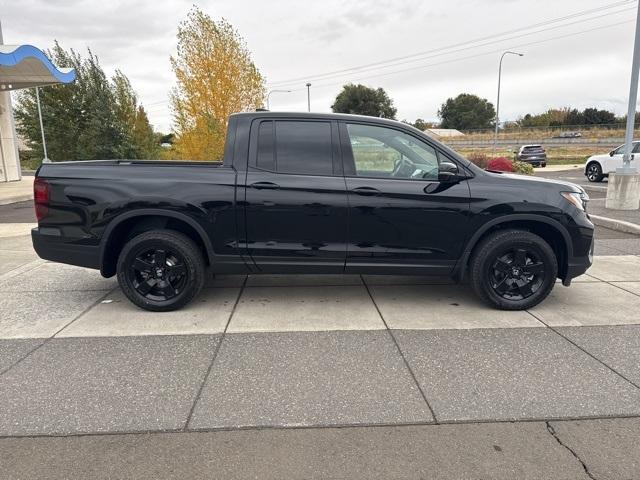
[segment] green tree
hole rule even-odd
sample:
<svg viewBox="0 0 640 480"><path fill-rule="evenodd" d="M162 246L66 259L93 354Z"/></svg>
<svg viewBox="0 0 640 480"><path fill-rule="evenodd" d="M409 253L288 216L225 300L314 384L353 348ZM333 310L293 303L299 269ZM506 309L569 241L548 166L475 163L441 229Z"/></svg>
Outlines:
<svg viewBox="0 0 640 480"><path fill-rule="evenodd" d="M395 119L397 109L393 106L393 102L382 88L375 89L360 85L349 84L344 86L342 91L337 96L332 107L332 111L336 113L343 113L364 115L384 118Z"/></svg>
<svg viewBox="0 0 640 480"><path fill-rule="evenodd" d="M89 49L85 58L73 50L65 51L57 42L47 54L58 66L75 68L77 76L75 81L66 85L57 85L40 88L40 97L48 155L53 161L131 158L141 158L137 152L149 153L146 136L134 134L137 122L139 131L148 133L151 127L145 117L139 113L134 94L128 80L121 72L117 72L113 80L109 80L99 63L98 59ZM36 158L44 158L39 124L35 88L19 91L15 111L18 131Z"/></svg>
<svg viewBox="0 0 640 480"><path fill-rule="evenodd" d="M462 93L456 97L447 99L441 106L438 112L441 122L441 128L450 128L462 130L477 129L484 129L492 127L495 117L495 111L492 103L487 100L472 94Z"/></svg>
<svg viewBox="0 0 640 480"><path fill-rule="evenodd" d="M122 153L124 158L138 159L153 158L157 156L159 146L144 107L138 103L137 96L128 79L121 71L117 70L112 80L112 87L114 98L114 108L118 124L121 129L122 141Z"/></svg>

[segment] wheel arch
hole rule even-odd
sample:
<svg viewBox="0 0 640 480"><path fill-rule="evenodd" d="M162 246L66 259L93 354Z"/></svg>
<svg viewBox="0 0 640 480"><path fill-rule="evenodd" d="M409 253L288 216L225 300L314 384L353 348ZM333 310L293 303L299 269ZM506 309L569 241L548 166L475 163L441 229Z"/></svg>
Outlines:
<svg viewBox="0 0 640 480"><path fill-rule="evenodd" d="M570 235L564 226L559 222L551 218L532 214L515 214L494 219L486 223L474 233L467 243L464 251L453 272L454 277L460 281L464 279L473 252L483 239L495 231L506 229L518 229L532 232L544 239L553 249L558 261L558 277L562 279L566 276L569 258L573 256L573 248Z"/></svg>
<svg viewBox="0 0 640 480"><path fill-rule="evenodd" d="M193 219L182 213L157 209L142 209L121 214L111 221L105 230L100 245L100 271L103 276L108 277L115 275L118 256L125 243L134 236L153 229L167 229L179 231L193 240L201 249L208 265L212 265L214 260L213 247L209 237L201 225Z"/></svg>

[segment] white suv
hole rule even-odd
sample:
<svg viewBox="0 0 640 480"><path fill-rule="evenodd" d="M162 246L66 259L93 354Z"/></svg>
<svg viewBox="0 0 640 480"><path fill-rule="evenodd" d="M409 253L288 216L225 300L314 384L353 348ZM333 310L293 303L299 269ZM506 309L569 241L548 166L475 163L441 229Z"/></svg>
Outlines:
<svg viewBox="0 0 640 480"><path fill-rule="evenodd" d="M624 145L621 145L607 154L600 154L589 157L586 162L584 173L587 178L590 182L601 182L604 177L608 177L609 173L615 172L616 168L621 168L623 165L623 161ZM633 146L632 153L636 154L640 152L640 141L634 141Z"/></svg>

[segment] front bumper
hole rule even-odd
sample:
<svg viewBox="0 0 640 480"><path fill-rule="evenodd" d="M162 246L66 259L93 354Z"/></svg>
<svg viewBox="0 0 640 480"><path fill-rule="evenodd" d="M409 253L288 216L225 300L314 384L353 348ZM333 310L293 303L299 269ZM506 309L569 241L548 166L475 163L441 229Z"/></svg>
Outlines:
<svg viewBox="0 0 640 480"><path fill-rule="evenodd" d="M575 278L585 273L593 263L594 245L594 241L592 239L588 255L581 257L574 257L570 258L567 265L567 269L565 277L562 281L564 286L569 286L573 278Z"/></svg>
<svg viewBox="0 0 640 480"><path fill-rule="evenodd" d="M40 258L51 261L95 269L100 269L100 251L98 245L90 245L78 243L78 240L73 240L60 236L56 229L41 229L38 227L31 230L32 241L34 249Z"/></svg>

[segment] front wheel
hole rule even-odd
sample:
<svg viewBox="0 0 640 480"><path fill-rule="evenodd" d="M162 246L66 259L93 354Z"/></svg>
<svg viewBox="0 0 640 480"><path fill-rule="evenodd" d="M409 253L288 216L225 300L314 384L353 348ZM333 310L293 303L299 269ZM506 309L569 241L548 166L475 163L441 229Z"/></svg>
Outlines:
<svg viewBox="0 0 640 480"><path fill-rule="evenodd" d="M117 266L117 275L119 284L123 292L132 303L144 309L152 311L169 311L178 309L190 302L201 290L205 281L205 269L204 260L199 249L191 239L179 232L168 230L155 230L143 233L129 240L120 253Z"/></svg>
<svg viewBox="0 0 640 480"><path fill-rule="evenodd" d="M478 296L486 303L503 310L523 310L533 307L546 298L553 288L558 272L557 260L553 250L542 238L528 231L516 230L506 230L493 233L480 244L473 255L470 266L471 285Z"/></svg>
<svg viewBox="0 0 640 480"><path fill-rule="evenodd" d="M597 163L593 162L587 166L586 174L587 178L590 182L601 182L604 177L601 166Z"/></svg>

